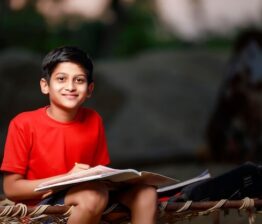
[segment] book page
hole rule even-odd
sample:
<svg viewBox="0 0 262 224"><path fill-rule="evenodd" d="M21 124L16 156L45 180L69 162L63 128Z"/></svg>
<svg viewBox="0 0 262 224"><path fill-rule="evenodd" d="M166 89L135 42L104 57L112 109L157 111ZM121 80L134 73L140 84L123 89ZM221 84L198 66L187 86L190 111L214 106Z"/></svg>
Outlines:
<svg viewBox="0 0 262 224"><path fill-rule="evenodd" d="M156 173L146 171L142 171L141 173L141 177L137 177L133 179L127 181L128 183L137 184L135 183L151 185L157 187L157 188L169 185L178 183L179 181L179 180Z"/></svg>
<svg viewBox="0 0 262 224"><path fill-rule="evenodd" d="M188 185L199 181L207 179L211 177L211 176L207 169L206 171L203 172L203 173L196 177L180 182L176 184L170 185L157 189L158 194L159 193L171 190L177 189Z"/></svg>
<svg viewBox="0 0 262 224"><path fill-rule="evenodd" d="M37 186L36 191L44 190L49 189L72 185L78 183L97 180L100 181L110 181L111 183L115 183L138 184L146 184L151 185L157 187L161 187L169 185L173 185L179 182L178 180L159 174L151 172L144 171L140 172L136 170L132 169L113 169L108 167L102 166L98 166L90 169L67 175L45 182Z"/></svg>
<svg viewBox="0 0 262 224"><path fill-rule="evenodd" d="M105 174L112 173L117 171L117 169L115 169L100 165L93 167L86 170L81 171L73 173L60 177L56 178L52 180L41 183L38 187L43 187L48 185L52 185L58 183L67 181L74 180L86 177L96 176L96 178L103 174Z"/></svg>

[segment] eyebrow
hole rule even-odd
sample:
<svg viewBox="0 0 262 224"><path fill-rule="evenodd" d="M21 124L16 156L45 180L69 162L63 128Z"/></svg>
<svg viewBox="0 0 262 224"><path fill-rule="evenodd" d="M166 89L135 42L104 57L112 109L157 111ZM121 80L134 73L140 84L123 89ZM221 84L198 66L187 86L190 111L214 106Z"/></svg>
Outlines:
<svg viewBox="0 0 262 224"><path fill-rule="evenodd" d="M81 74L72 74L75 76L83 76L87 77L89 75L85 73ZM56 75L60 75L58 74L66 75L70 75L68 73L62 72L58 72L56 73L54 74Z"/></svg>

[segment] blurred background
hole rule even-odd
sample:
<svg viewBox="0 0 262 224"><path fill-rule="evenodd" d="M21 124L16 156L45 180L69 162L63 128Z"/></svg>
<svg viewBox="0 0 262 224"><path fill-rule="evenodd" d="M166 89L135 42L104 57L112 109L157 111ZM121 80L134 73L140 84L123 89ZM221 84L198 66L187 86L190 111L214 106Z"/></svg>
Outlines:
<svg viewBox="0 0 262 224"><path fill-rule="evenodd" d="M88 52L95 62L95 90L93 98L86 102L86 106L94 107L103 117L112 161L111 167L145 169L161 172L182 179L195 175L207 168L219 172L248 160L258 162L262 161L262 150L261 146L262 102L261 88L262 80L262 36L260 32L262 19L262 0L252 0L252 4L247 0L142 0L1 0L0 5L0 142L2 159L6 133L10 119L21 111L30 110L46 105L48 101L40 92L39 85L41 60L48 51L62 45L76 45Z"/></svg>

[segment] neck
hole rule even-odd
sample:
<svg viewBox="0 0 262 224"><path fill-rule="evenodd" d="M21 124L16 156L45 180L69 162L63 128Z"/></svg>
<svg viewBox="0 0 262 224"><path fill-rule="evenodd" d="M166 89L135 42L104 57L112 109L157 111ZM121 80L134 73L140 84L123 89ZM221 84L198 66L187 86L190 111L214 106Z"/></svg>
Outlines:
<svg viewBox="0 0 262 224"><path fill-rule="evenodd" d="M62 122L69 122L74 120L76 116L78 109L74 110L63 110L49 106L46 111L48 116L57 121Z"/></svg>

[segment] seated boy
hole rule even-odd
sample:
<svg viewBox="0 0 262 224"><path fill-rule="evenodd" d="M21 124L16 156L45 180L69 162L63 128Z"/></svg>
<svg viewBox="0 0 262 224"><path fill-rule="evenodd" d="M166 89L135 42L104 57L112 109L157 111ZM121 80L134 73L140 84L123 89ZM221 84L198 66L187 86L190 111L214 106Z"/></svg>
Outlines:
<svg viewBox="0 0 262 224"><path fill-rule="evenodd" d="M10 123L7 136L3 161L1 169L4 173L4 178L3 182L4 192L9 199L18 202L22 202L29 205L36 205L48 195L54 192L34 192L35 187L40 183L65 174L79 171L97 165L107 165L110 161L101 117L94 110L82 107L85 100L91 97L94 88L93 75L93 64L87 54L77 47L65 46L53 50L47 54L42 63L42 76L40 83L42 93L49 96L50 105L32 111L24 112L16 116ZM101 216L108 202L109 188L101 182L91 182L77 185L58 193L65 205L74 206L67 223L79 224L86 223L94 224L100 222ZM150 224L155 222L156 205L157 197L154 187L143 185L133 186L119 193L117 199L131 210L132 223ZM56 198L56 193L51 197Z"/></svg>

